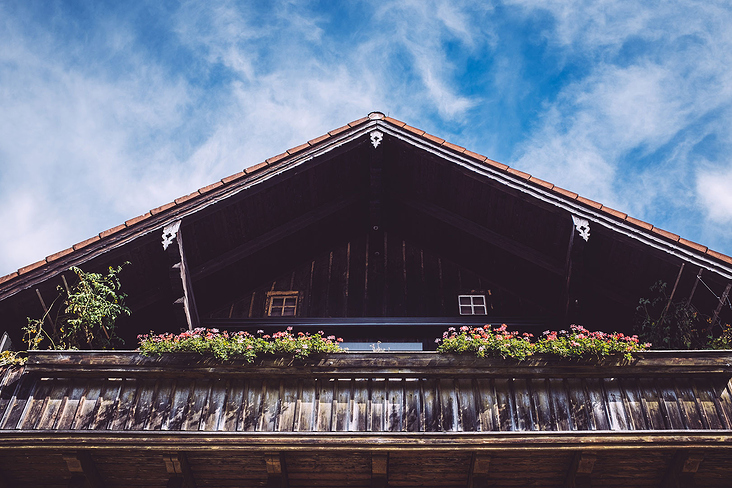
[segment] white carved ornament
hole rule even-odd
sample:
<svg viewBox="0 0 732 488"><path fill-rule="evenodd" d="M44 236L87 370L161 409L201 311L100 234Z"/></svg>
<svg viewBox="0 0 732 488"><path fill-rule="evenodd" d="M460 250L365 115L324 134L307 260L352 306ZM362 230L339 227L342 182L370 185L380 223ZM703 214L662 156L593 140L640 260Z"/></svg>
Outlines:
<svg viewBox="0 0 732 488"><path fill-rule="evenodd" d="M589 221L586 219L572 215L573 222L576 229L580 236L586 241L588 241L590 236L590 228Z"/></svg>
<svg viewBox="0 0 732 488"><path fill-rule="evenodd" d="M381 142L383 138L383 133L377 130L375 130L370 133L370 136L371 142L374 148L377 148L378 146Z"/></svg>
<svg viewBox="0 0 732 488"><path fill-rule="evenodd" d="M163 249L166 250L175 238L181 223L180 219L164 227L162 233L162 241Z"/></svg>

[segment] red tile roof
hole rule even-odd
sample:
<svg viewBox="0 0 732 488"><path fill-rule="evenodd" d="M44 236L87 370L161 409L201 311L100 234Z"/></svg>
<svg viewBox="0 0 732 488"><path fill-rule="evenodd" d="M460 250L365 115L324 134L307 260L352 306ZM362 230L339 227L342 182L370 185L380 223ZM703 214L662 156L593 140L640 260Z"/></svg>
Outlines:
<svg viewBox="0 0 732 488"><path fill-rule="evenodd" d="M433 143L466 156L476 161L525 180L558 194L565 199L574 200L646 231L650 231L671 241L676 242L696 252L701 253L728 264L732 264L732 257L709 249L705 246L693 242L645 222L559 187L502 163L494 161L482 155L446 141L394 118L373 112L372 116L361 118L313 139L304 144L291 148L284 152L220 180L129 220L122 224L101 232L97 235L74 245L70 248L55 253L40 261L21 268L16 272L0 277L0 285L102 239L106 239L124 230L145 222L151 217L173 209L195 198L227 185L231 184L260 171L298 153L321 144L342 133L372 120L381 120L396 127L408 131Z"/></svg>

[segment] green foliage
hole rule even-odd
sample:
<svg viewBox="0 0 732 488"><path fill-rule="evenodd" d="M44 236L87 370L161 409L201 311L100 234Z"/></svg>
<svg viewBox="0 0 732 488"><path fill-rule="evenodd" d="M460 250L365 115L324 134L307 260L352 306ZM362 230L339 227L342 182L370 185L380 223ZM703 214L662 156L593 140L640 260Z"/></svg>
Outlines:
<svg viewBox="0 0 732 488"><path fill-rule="evenodd" d="M576 358L599 357L617 354L623 354L626 359L631 360L633 352L642 352L650 349L651 343L640 343L638 336L628 336L617 332L610 334L599 331L591 332L579 325L571 325L571 331L562 330L558 332L552 331L545 331L542 338L537 341L535 351L539 353L550 354L568 358Z"/></svg>
<svg viewBox="0 0 732 488"><path fill-rule="evenodd" d="M479 357L494 356L523 360L532 355L535 347L530 341L531 334L526 333L520 337L516 331L507 331L507 326L504 324L493 331L490 324L483 327L473 328L465 326L461 327L459 333L452 326L443 334L443 338L435 340L440 344L436 350L441 353L455 353L459 354L472 353Z"/></svg>
<svg viewBox="0 0 732 488"><path fill-rule="evenodd" d="M60 302L52 331L46 330L44 323L47 319L46 315L39 319L27 318L28 322L24 330L24 340L28 345L28 349L40 349L48 341L48 349L106 349L121 341L115 334L115 323L118 317L130 314L130 310L124 304L125 294L121 293L121 283L118 275L124 266L110 267L107 274L87 273L76 267L69 268L77 275L78 282L68 290L62 287L58 287L59 294L49 308L49 314L55 303Z"/></svg>
<svg viewBox="0 0 732 488"><path fill-rule="evenodd" d="M285 331L276 332L271 336L259 331L257 337L244 331L231 333L214 329L199 328L176 335L171 333L159 334L152 333L138 336L140 352L149 356L172 352L190 352L206 355L211 355L222 360L241 359L251 362L258 356L265 354L276 354L291 355L297 358L304 358L312 354L342 351L338 345L343 340L332 336L324 337L324 332L319 332L312 335L300 332L296 335L292 334L292 326Z"/></svg>
<svg viewBox="0 0 732 488"><path fill-rule="evenodd" d="M666 282L659 281L650 288L650 298L641 298L636 309L636 318L633 331L644 341L652 342L657 349L703 349L707 348L708 337L704 317L684 301L678 302L670 302Z"/></svg>
<svg viewBox="0 0 732 488"><path fill-rule="evenodd" d="M581 326L571 325L571 331L545 331L542 338L535 342L531 342L531 334L525 333L521 336L515 331L508 331L505 324L495 330L489 325L477 328L461 327L459 332L452 328L443 334L443 338L435 340L440 344L437 350L441 353L456 353L460 354L471 353L480 357L493 356L523 360L536 353L541 353L566 358L578 358L599 357L618 354L623 354L626 359L632 359L632 353L647 351L651 344L641 343L637 336L626 336L621 333L590 332Z"/></svg>
<svg viewBox="0 0 732 488"><path fill-rule="evenodd" d="M722 328L722 332L719 337L713 338L709 341L708 347L711 349L732 349L732 324L725 324Z"/></svg>
<svg viewBox="0 0 732 488"><path fill-rule="evenodd" d="M0 367L12 365L22 365L26 363L27 357L26 352L10 351L9 350L0 352Z"/></svg>

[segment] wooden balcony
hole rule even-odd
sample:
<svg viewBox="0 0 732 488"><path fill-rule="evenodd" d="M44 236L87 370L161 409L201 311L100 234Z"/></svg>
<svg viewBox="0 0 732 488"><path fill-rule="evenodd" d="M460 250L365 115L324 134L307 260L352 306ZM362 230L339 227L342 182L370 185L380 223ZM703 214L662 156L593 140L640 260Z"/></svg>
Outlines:
<svg viewBox="0 0 732 488"><path fill-rule="evenodd" d="M693 479L700 486L727 486L732 476L732 351L662 351L640 354L631 362L614 358L585 362L535 357L523 362L430 353L352 353L323 355L302 360L270 357L251 364L237 362L223 363L196 355L178 354L152 358L129 352L40 351L31 353L26 367L3 369L0 398L0 474L14 486L68 486L74 479L101 486L164 486L179 482L207 486L394 486L568 486L591 482L593 486L653 486Z"/></svg>

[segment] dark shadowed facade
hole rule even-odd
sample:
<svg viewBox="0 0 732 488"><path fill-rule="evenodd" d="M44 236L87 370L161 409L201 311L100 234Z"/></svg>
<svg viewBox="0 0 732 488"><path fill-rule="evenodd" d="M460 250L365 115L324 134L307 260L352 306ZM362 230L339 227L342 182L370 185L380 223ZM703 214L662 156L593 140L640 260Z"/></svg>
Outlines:
<svg viewBox="0 0 732 488"><path fill-rule="evenodd" d="M725 351L661 351L641 354L628 365L609 359L588 364L534 357L524 362L436 355L434 341L448 327L492 323L534 333L578 323L590 329L631 332L637 303L659 279L716 322L732 322L729 300L732 258L377 113L360 119L8 275L0 279L0 326L17 346L27 316L41 317L70 265L97 272L129 260L122 277L132 315L119 323L120 334L134 349L137 333L173 331L200 326L236 330L320 330L343 337L354 348L392 348L391 352L352 352L298 360L268 357L251 365L178 355L155 359L128 352L33 352L25 367L2 369L0 379L0 480L10 486L629 486L728 486L732 475L732 353Z"/></svg>

